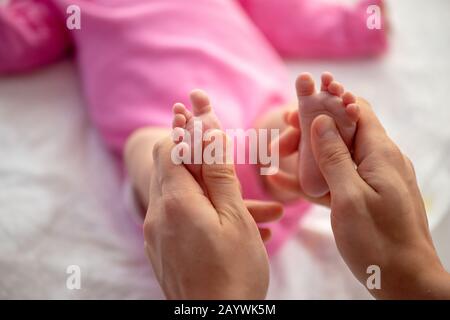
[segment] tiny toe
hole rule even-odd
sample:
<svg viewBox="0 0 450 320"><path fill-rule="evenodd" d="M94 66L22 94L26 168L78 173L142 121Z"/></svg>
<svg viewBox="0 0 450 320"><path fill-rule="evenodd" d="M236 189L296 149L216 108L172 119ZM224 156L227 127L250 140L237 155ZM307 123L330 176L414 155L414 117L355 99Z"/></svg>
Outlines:
<svg viewBox="0 0 450 320"><path fill-rule="evenodd" d="M303 73L298 76L298 77L296 81L296 89L298 97L303 96L309 96L315 93L315 86L314 81L311 74L307 73Z"/></svg>
<svg viewBox="0 0 450 320"><path fill-rule="evenodd" d="M328 91L328 87L333 80L334 79L332 74L329 72L324 72L321 77L321 91Z"/></svg>
<svg viewBox="0 0 450 320"><path fill-rule="evenodd" d="M183 115L187 123L192 116L191 112L181 103L175 103L172 110L174 115L176 116L178 114Z"/></svg>
<svg viewBox="0 0 450 320"><path fill-rule="evenodd" d="M355 103L350 103L352 104L347 105L345 111L348 116L352 121L357 122L359 119L360 114L360 110L359 106Z"/></svg>
<svg viewBox="0 0 450 320"><path fill-rule="evenodd" d="M355 97L352 93L348 92L345 92L342 96L342 98L344 105L348 105L356 102L356 98Z"/></svg>
<svg viewBox="0 0 450 320"><path fill-rule="evenodd" d="M175 103L172 108L173 114L184 114L186 110L186 107L181 103Z"/></svg>
<svg viewBox="0 0 450 320"><path fill-rule="evenodd" d="M186 117L183 115L185 114L177 113L174 116L172 123L172 128L180 127L181 128L185 128L186 124Z"/></svg>
<svg viewBox="0 0 450 320"><path fill-rule="evenodd" d="M339 97L343 94L344 90L343 86L338 82L336 81L332 81L328 87L328 92L331 94Z"/></svg>
<svg viewBox="0 0 450 320"><path fill-rule="evenodd" d="M211 106L210 101L207 95L204 91L199 89L195 89L190 93L190 97L193 108L193 112L195 116L199 116L200 115L208 112L212 110Z"/></svg>

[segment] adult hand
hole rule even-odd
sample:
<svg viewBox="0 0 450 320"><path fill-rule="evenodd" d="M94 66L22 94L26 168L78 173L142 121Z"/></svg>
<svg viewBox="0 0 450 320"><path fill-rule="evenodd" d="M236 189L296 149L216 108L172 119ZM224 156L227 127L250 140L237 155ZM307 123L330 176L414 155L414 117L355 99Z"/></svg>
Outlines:
<svg viewBox="0 0 450 320"><path fill-rule="evenodd" d="M417 183L412 163L387 135L384 129L366 101L359 99L361 114L355 139L353 154L350 153L339 134L333 119L325 115L318 116L312 124L311 141L315 158L330 188L329 203L331 210L331 223L337 246L343 258L357 279L365 285L372 269L367 270L371 266L378 266L381 273L381 289L375 288L369 291L378 298L450 298L450 280L437 256L429 231L425 208ZM288 122L294 123L294 128L288 134L295 135L295 117L290 114ZM282 181L293 186L298 182L292 178L286 179Z"/></svg>
<svg viewBox="0 0 450 320"><path fill-rule="evenodd" d="M171 149L174 145L168 137L155 145L153 155L155 163L150 186L149 208L144 225L144 232L147 253L159 282L168 299L265 299L269 281L269 267L267 254L261 236L267 235L267 230L259 232L255 222L267 222L280 217L282 209L281 204L252 201L245 203L241 196L240 187L232 164L202 165L203 187L207 190L207 195L183 165L175 165L171 160Z"/></svg>

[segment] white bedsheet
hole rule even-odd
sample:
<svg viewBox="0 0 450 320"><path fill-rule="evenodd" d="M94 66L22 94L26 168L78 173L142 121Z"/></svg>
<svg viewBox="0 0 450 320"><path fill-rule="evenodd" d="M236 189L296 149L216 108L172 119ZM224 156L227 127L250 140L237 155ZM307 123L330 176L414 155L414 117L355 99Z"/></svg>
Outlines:
<svg viewBox="0 0 450 320"><path fill-rule="evenodd" d="M145 257L139 230L129 217L120 201L122 191L117 170L88 120L82 101L75 70L69 60L30 75L0 79L0 298L104 298L163 298ZM299 71L309 71L318 76L322 70L333 71L348 88L371 102L392 136L414 161L427 204L438 250L446 266L450 268L449 236L447 231L450 226L449 206L450 180L450 109L448 105L450 58L450 2L446 0L423 1L419 0L396 0L390 2L389 13L392 18L392 51L384 60L374 61L330 62L313 61L289 63L292 79ZM330 234L327 209L315 208L299 227L299 231L272 261L272 279L268 298L358 298L369 298L368 294L351 276L338 254ZM66 267L79 264L82 274L81 290L67 290L66 285Z"/></svg>

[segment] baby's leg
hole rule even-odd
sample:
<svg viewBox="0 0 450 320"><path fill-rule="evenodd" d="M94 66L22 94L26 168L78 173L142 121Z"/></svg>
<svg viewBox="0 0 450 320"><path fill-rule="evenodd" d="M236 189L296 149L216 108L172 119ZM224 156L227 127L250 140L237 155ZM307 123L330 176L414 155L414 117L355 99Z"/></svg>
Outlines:
<svg viewBox="0 0 450 320"><path fill-rule="evenodd" d="M367 10L370 5L378 5L382 10L383 6L383 0L360 0L357 6L349 7L341 4L331 3L321 0L267 0L263 1L257 0L239 0L243 8L280 54L291 57L353 57L377 55L384 52L387 46L385 24L382 20L381 29L368 29L367 24L368 15Z"/></svg>
<svg viewBox="0 0 450 320"><path fill-rule="evenodd" d="M157 141L171 134L171 130L167 128L144 127L135 131L129 138L125 146L124 153L124 164L134 191L141 207L145 209L147 207L149 199L150 176L153 169L153 148ZM141 213L144 214L145 210Z"/></svg>

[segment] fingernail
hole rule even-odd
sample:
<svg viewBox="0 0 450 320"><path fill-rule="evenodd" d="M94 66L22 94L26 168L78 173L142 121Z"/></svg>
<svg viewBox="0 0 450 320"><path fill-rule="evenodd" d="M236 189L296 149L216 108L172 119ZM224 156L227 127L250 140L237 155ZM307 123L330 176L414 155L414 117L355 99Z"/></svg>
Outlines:
<svg viewBox="0 0 450 320"><path fill-rule="evenodd" d="M316 120L317 122L316 127L316 131L319 138L327 139L332 138L336 138L338 134L336 126L334 120L327 116L323 115L318 117L320 117L321 118Z"/></svg>

